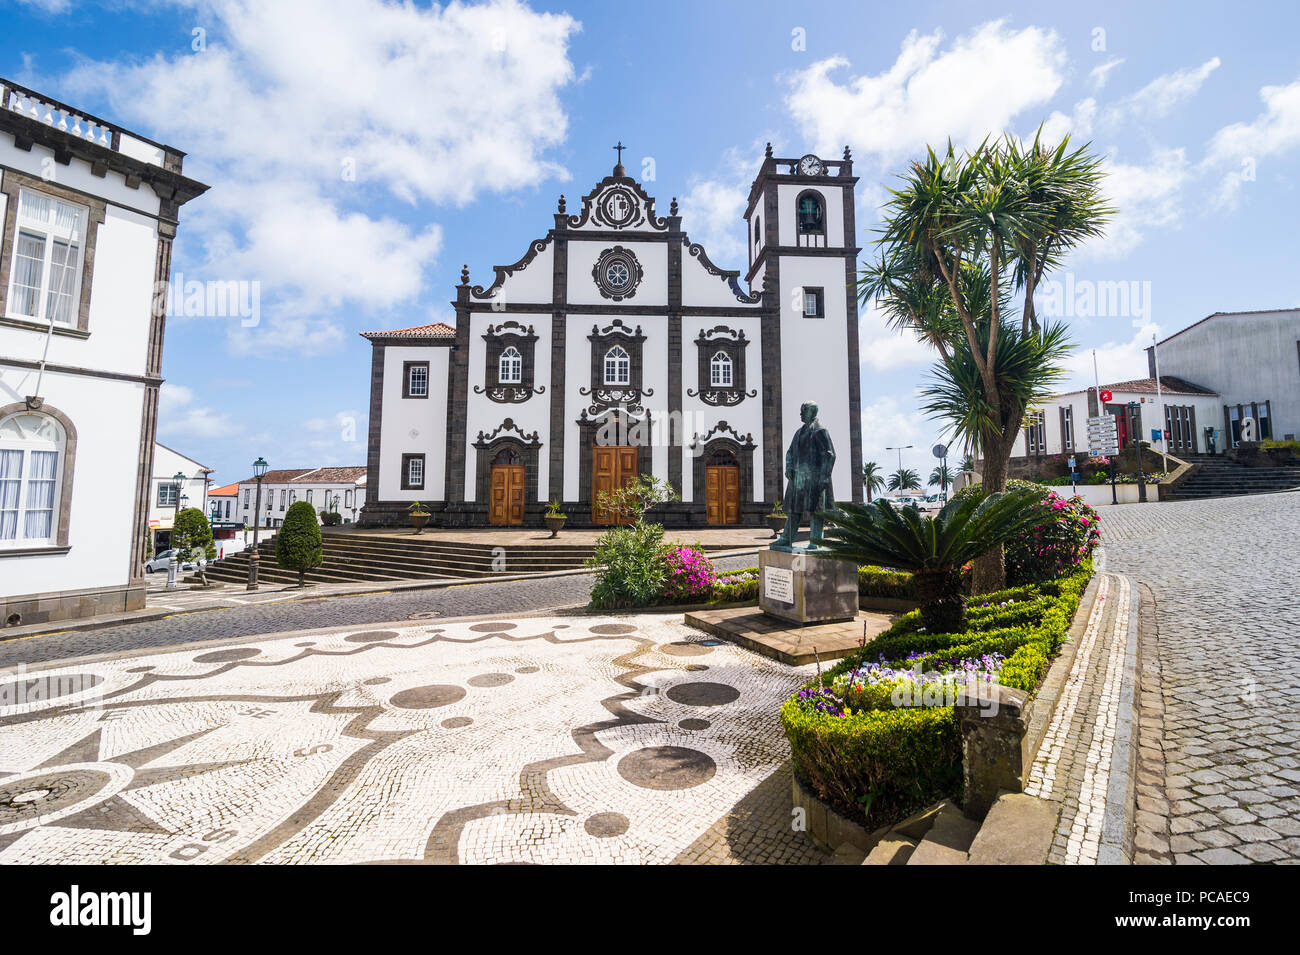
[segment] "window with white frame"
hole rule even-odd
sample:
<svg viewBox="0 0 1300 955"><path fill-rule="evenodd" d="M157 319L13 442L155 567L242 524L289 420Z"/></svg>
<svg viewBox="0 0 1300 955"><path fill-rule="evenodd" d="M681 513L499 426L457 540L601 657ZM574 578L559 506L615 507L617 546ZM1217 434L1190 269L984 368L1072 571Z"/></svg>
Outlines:
<svg viewBox="0 0 1300 955"><path fill-rule="evenodd" d="M176 507L178 502L179 486L176 482L166 481L158 484L157 502L157 506L162 507Z"/></svg>
<svg viewBox="0 0 1300 955"><path fill-rule="evenodd" d="M246 509L250 507L251 503L251 489L245 487L244 492L243 507Z"/></svg>
<svg viewBox="0 0 1300 955"><path fill-rule="evenodd" d="M54 543L58 532L57 521L65 436L60 424L48 415L20 412L0 422L0 547Z"/></svg>
<svg viewBox="0 0 1300 955"><path fill-rule="evenodd" d="M604 384L609 385L630 385L630 358L627 352L620 346L616 345L606 352L604 363Z"/></svg>
<svg viewBox="0 0 1300 955"><path fill-rule="evenodd" d="M428 383L429 369L427 363L411 363L408 367L408 397L428 397Z"/></svg>
<svg viewBox="0 0 1300 955"><path fill-rule="evenodd" d="M88 209L23 188L19 193L15 224L16 228L6 310L10 316L74 326L77 320L84 235L88 220Z"/></svg>
<svg viewBox="0 0 1300 955"><path fill-rule="evenodd" d="M281 489L279 496L279 510L283 512L286 508L287 489Z"/></svg>
<svg viewBox="0 0 1300 955"><path fill-rule="evenodd" d="M1062 423L1063 451L1074 451L1074 427L1072 411L1072 406L1064 406L1062 409Z"/></svg>
<svg viewBox="0 0 1300 955"><path fill-rule="evenodd" d="M305 498L308 503L312 503L313 499L313 491L310 489L308 489L305 494Z"/></svg>
<svg viewBox="0 0 1300 955"><path fill-rule="evenodd" d="M802 290L803 318L819 318L824 317L824 291L822 287L804 287Z"/></svg>
<svg viewBox="0 0 1300 955"><path fill-rule="evenodd" d="M522 356L519 350L513 345L508 347L502 352L498 361L498 382L504 384L518 384L522 382Z"/></svg>
<svg viewBox="0 0 1300 955"><path fill-rule="evenodd" d="M731 387L733 383L733 361L725 351L719 351L712 356L710 363L710 384L714 387Z"/></svg>
<svg viewBox="0 0 1300 955"><path fill-rule="evenodd" d="M351 508L353 505L353 491L349 489L345 491L345 506Z"/></svg>
<svg viewBox="0 0 1300 955"><path fill-rule="evenodd" d="M1043 411L1029 411L1025 415L1026 425L1025 426L1027 454L1032 455L1041 455L1045 453L1045 416Z"/></svg>
<svg viewBox="0 0 1300 955"><path fill-rule="evenodd" d="M423 488L424 482L424 455L412 455L407 458L406 464L407 466L407 486L414 489Z"/></svg>

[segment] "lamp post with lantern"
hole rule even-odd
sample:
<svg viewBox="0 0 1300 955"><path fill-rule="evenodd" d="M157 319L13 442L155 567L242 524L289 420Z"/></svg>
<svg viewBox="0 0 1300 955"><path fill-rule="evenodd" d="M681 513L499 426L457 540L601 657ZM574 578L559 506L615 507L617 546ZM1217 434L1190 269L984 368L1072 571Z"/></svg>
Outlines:
<svg viewBox="0 0 1300 955"><path fill-rule="evenodd" d="M173 524L171 533L169 537L169 547L171 555L168 564L167 589L174 589L177 585L177 568L176 525L181 505L181 491L187 476L181 471L172 477L175 485Z"/></svg>
<svg viewBox="0 0 1300 955"><path fill-rule="evenodd" d="M257 485L255 502L253 511L254 525L254 533L252 547L252 551L250 555L248 581L246 587L246 591L255 591L259 589L258 574L259 548L258 544L260 523L260 511L263 479L269 467L268 463L260 455L252 466Z"/></svg>

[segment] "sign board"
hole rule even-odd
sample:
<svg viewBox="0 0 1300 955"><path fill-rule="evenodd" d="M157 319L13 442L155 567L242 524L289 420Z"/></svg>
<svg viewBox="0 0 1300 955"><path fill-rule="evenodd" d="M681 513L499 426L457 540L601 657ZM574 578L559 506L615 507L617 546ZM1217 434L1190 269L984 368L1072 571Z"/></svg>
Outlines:
<svg viewBox="0 0 1300 955"><path fill-rule="evenodd" d="M769 566L764 568L763 589L765 596L773 600L794 604L794 593L793 570Z"/></svg>
<svg viewBox="0 0 1300 955"><path fill-rule="evenodd" d="M1161 429L1151 428L1152 437L1152 441L1157 443L1162 441L1166 436L1164 432Z"/></svg>
<svg viewBox="0 0 1300 955"><path fill-rule="evenodd" d="M1077 469L1076 458L1074 455L1070 455L1068 459L1068 466L1072 472Z"/></svg>
<svg viewBox="0 0 1300 955"><path fill-rule="evenodd" d="M1107 414L1088 418L1087 425L1089 444L1089 454L1094 455L1112 455L1118 453L1118 428L1115 416Z"/></svg>
<svg viewBox="0 0 1300 955"><path fill-rule="evenodd" d="M941 443L939 443L932 447L932 453L934 457L941 459L947 456L948 450L947 446Z"/></svg>
<svg viewBox="0 0 1300 955"><path fill-rule="evenodd" d="M1105 402L1109 402L1113 400L1113 395L1111 391L1107 390L1102 390L1099 395L1100 401Z"/></svg>

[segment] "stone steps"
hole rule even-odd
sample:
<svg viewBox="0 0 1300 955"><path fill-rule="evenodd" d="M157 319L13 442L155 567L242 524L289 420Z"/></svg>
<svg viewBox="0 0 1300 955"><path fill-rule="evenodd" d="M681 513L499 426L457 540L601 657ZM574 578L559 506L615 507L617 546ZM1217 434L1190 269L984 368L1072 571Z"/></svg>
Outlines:
<svg viewBox="0 0 1300 955"><path fill-rule="evenodd" d="M968 860L968 852L980 828L979 823L966 817L958 806L950 800L946 800L897 824L882 836L862 861L863 865L966 865Z"/></svg>

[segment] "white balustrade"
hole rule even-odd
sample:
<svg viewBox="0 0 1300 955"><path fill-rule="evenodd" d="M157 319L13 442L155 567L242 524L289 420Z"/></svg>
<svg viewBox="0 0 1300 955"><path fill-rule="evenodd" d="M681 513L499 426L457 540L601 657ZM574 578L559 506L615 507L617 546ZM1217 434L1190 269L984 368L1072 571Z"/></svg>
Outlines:
<svg viewBox="0 0 1300 955"><path fill-rule="evenodd" d="M6 89L3 107L31 118L77 137L107 148L112 148L113 129L103 124L47 103L29 93L15 89Z"/></svg>

